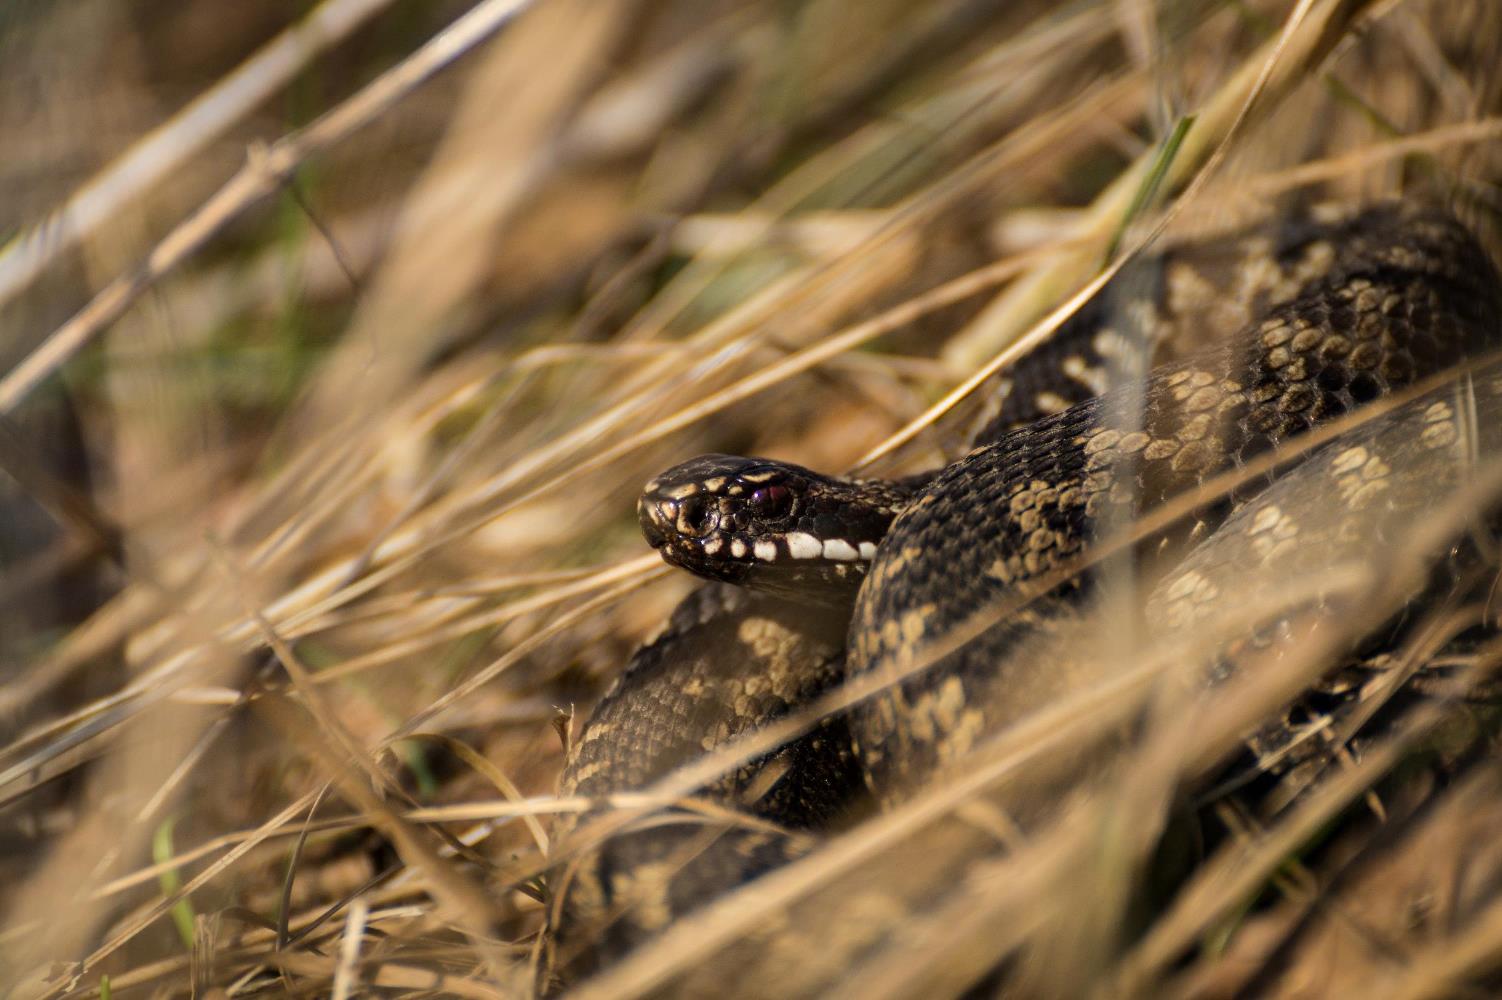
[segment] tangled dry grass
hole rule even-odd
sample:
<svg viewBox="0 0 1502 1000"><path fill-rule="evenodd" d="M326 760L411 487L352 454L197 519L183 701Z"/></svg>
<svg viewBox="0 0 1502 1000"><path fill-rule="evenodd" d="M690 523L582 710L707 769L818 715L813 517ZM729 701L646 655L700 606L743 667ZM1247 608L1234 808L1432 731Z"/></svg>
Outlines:
<svg viewBox="0 0 1502 1000"><path fill-rule="evenodd" d="M1404 192L1444 199L1495 246L1502 128L1502 13L1486 0L1083 0L1079 2L551 0L405 5L375 0L243 5L87 2L0 12L1 330L5 518L0 835L5 841L0 979L13 996L524 995L530 990L554 813L586 806L552 796L566 736L689 585L644 556L631 513L636 489L658 468L702 450L773 454L819 468L922 469L955 452L966 428L964 391L1046 331L1149 235L1225 228L1296 201L1369 199ZM1124 905L1175 789L1256 720L1245 702L1145 740L1111 801L1027 847L885 957L848 973L850 996L953 996L1025 945L1040 993L1063 996L1482 996L1502 961L1495 841L1500 773L1486 754L1451 780L1373 791L1418 737L1401 727L1269 828L1226 810L1231 837L1144 924ZM631 997L655 989L901 836L911 811L843 840L757 898L722 907L579 993ZM1018 754L1059 754L1126 704L1115 689L1073 703L1016 736ZM981 774L923 801L925 811L961 808L985 783Z"/></svg>

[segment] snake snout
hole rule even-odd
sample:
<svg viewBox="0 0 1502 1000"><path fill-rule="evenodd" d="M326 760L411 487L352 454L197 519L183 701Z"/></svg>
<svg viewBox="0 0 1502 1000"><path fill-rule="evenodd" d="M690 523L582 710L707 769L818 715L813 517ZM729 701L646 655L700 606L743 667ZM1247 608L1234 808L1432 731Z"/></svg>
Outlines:
<svg viewBox="0 0 1502 1000"><path fill-rule="evenodd" d="M671 519L664 522L658 509L658 503L646 495L638 499L637 510L640 529L647 543L654 549L661 549L668 541L667 528L671 523Z"/></svg>
<svg viewBox="0 0 1502 1000"><path fill-rule="evenodd" d="M699 538L712 532L718 523L717 513L713 499L699 494L692 494L683 497L663 496L649 491L638 500L638 516L641 530L647 542L656 550L674 546L679 540Z"/></svg>

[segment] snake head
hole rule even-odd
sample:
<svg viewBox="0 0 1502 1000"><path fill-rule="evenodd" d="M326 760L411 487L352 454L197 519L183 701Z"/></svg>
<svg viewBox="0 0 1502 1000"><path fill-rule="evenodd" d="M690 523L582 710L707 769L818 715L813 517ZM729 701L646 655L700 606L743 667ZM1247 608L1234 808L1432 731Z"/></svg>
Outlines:
<svg viewBox="0 0 1502 1000"><path fill-rule="evenodd" d="M644 538L671 564L703 577L794 598L841 604L852 600L882 537L909 497L905 491L886 483L844 480L825 476L796 465L765 459L709 454L682 463L648 482L637 507Z"/></svg>

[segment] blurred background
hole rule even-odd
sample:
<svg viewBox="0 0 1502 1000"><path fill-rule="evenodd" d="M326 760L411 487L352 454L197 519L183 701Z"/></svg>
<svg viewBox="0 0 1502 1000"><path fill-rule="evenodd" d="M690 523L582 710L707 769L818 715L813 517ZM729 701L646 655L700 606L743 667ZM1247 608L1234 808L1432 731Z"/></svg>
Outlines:
<svg viewBox="0 0 1502 1000"><path fill-rule="evenodd" d="M635 532L634 497L651 473L699 451L767 454L834 471L849 468L1005 348L1177 203L1171 234L1212 233L1305 205L1409 194L1448 203L1495 248L1502 127L1502 9L1488 0L1078 0L507 0L263 0L259 3L11 0L0 12L0 977L19 997L325 995L361 982L400 994L517 995L530 989L547 815L566 735L691 584L658 568ZM961 453L977 404L965 402L873 464L875 472L914 472ZM1313 950L1322 991L1361 981L1371 959L1346 940ZM368 934L358 960L339 958L349 928ZM1186 958L1220 975L1227 951Z"/></svg>

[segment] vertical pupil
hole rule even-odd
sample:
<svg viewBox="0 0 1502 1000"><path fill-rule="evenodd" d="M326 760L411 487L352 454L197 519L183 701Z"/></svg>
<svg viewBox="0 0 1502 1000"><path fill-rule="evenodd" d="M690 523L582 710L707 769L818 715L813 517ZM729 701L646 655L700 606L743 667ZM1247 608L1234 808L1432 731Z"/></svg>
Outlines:
<svg viewBox="0 0 1502 1000"><path fill-rule="evenodd" d="M756 490L753 494L751 499L759 514L766 516L777 516L786 512L790 506L791 498L791 493L786 487L778 486L769 486Z"/></svg>

